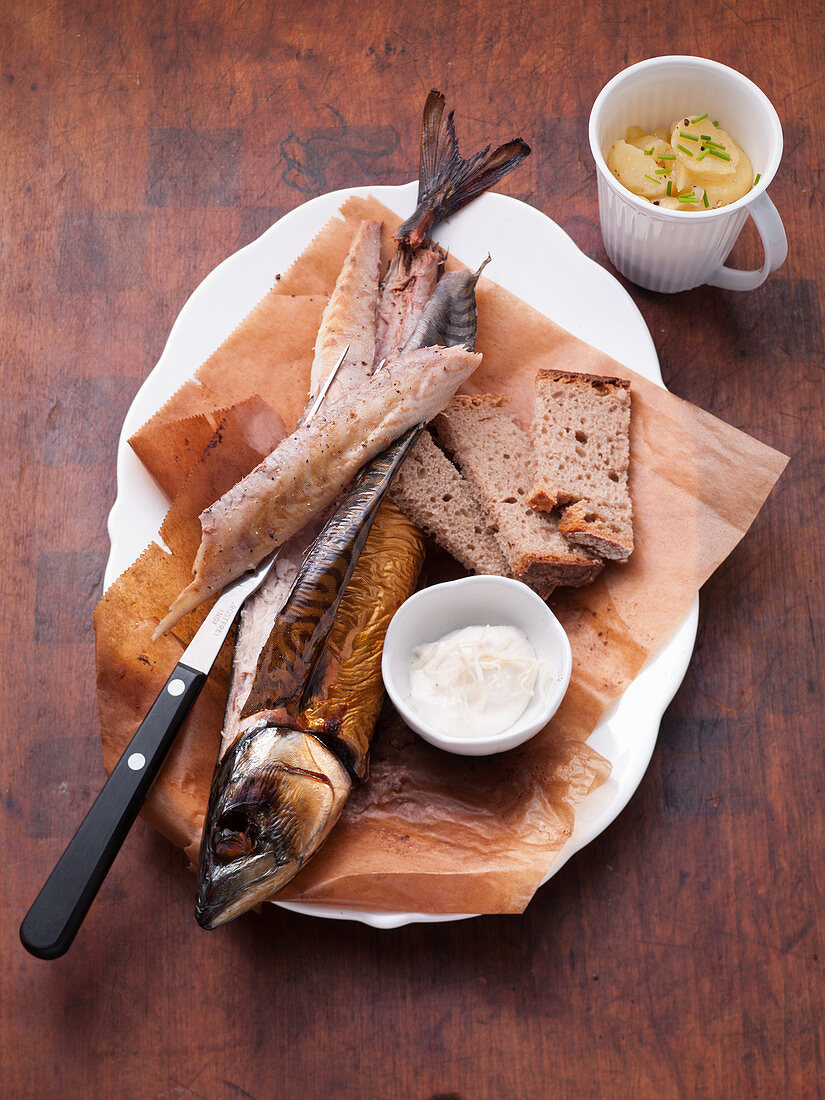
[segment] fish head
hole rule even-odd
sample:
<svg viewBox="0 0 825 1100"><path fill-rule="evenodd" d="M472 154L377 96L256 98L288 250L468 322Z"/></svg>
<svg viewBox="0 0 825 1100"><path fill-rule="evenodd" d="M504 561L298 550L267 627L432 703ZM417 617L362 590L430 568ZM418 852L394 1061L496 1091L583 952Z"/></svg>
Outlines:
<svg viewBox="0 0 825 1100"><path fill-rule="evenodd" d="M249 728L237 740L219 764L213 782L200 850L196 914L200 926L211 930L254 907L284 886L322 844L339 816L351 788L351 778L334 753L311 734L270 725Z"/></svg>

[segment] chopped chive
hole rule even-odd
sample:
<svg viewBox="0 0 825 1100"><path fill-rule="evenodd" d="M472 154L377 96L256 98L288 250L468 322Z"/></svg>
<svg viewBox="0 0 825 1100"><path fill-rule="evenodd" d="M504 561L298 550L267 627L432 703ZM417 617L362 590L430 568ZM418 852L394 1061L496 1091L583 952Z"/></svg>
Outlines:
<svg viewBox="0 0 825 1100"><path fill-rule="evenodd" d="M711 142L711 137L712 136L703 134L699 136L703 142L704 141Z"/></svg>
<svg viewBox="0 0 825 1100"><path fill-rule="evenodd" d="M698 136L690 134L690 133L680 130L679 136L689 140L695 141L699 140Z"/></svg>
<svg viewBox="0 0 825 1100"><path fill-rule="evenodd" d="M658 155L657 159L659 160L666 159L664 160L676 159L675 154L670 154L664 153Z"/></svg>
<svg viewBox="0 0 825 1100"><path fill-rule="evenodd" d="M683 203L696 203L700 202L699 197L691 193L690 195L684 196L678 196L678 202Z"/></svg>
<svg viewBox="0 0 825 1100"><path fill-rule="evenodd" d="M718 120L713 120L712 123L713 126L718 128L719 127L719 123Z"/></svg>
<svg viewBox="0 0 825 1100"><path fill-rule="evenodd" d="M670 197L672 193L672 181L668 180L667 183L666 194L669 198Z"/></svg>
<svg viewBox="0 0 825 1100"><path fill-rule="evenodd" d="M752 185L756 186L758 183L761 177L761 173L757 173L757 174L754 180L754 184Z"/></svg>
<svg viewBox="0 0 825 1100"><path fill-rule="evenodd" d="M652 156L654 151L654 147L649 148L651 149L645 150L644 151L644 155L647 156Z"/></svg>
<svg viewBox="0 0 825 1100"><path fill-rule="evenodd" d="M680 144L677 144L676 148L691 158L695 157L694 156L693 152L692 152Z"/></svg>
<svg viewBox="0 0 825 1100"><path fill-rule="evenodd" d="M655 184L659 184L661 182L660 181L646 173L644 178L646 178Z"/></svg>
<svg viewBox="0 0 825 1100"><path fill-rule="evenodd" d="M709 155L716 157L718 159L722 159L726 161L730 161L731 159L730 155L726 153L717 150L712 148L708 150Z"/></svg>
<svg viewBox="0 0 825 1100"><path fill-rule="evenodd" d="M715 142L709 138L707 140L707 144L711 147L723 150L727 147L724 144Z"/></svg>
<svg viewBox="0 0 825 1100"><path fill-rule="evenodd" d="M704 114L691 118L691 123L694 124L702 121L708 117L708 113L706 111Z"/></svg>
<svg viewBox="0 0 825 1100"><path fill-rule="evenodd" d="M708 191L704 190L703 195L703 204L707 209L709 206L709 202L707 192Z"/></svg>
<svg viewBox="0 0 825 1100"><path fill-rule="evenodd" d="M702 151L697 158L696 157L698 163L699 162L703 160L708 154L708 150L703 149Z"/></svg>
<svg viewBox="0 0 825 1100"><path fill-rule="evenodd" d="M665 168L662 168L655 171L655 175L659 176L663 175L667 175L669 169Z"/></svg>

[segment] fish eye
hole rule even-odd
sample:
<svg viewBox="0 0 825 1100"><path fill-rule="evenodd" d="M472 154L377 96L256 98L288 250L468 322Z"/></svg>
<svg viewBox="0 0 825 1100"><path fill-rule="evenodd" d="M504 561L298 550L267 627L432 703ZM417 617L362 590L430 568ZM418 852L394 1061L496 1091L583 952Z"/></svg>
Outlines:
<svg viewBox="0 0 825 1100"><path fill-rule="evenodd" d="M252 853L256 843L258 834L257 829L242 810L232 808L223 812L218 819L211 835L211 846L216 858L222 862L229 862Z"/></svg>

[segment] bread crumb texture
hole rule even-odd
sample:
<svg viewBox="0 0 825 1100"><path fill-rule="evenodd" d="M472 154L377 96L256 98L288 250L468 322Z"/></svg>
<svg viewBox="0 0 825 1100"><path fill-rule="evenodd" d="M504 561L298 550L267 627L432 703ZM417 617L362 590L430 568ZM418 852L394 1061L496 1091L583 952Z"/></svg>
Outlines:
<svg viewBox="0 0 825 1100"><path fill-rule="evenodd" d="M542 510L559 509L558 530L566 540L610 560L626 561L633 550L632 506L628 486L631 396L628 380L559 371L540 371L536 383L532 427L535 473L529 496L530 507Z"/></svg>

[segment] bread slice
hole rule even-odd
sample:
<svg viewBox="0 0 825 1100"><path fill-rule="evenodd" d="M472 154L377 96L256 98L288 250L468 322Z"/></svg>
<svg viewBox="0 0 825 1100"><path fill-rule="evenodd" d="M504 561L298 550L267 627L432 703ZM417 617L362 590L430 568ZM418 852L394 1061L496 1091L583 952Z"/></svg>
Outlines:
<svg viewBox="0 0 825 1100"><path fill-rule="evenodd" d="M603 562L586 551L570 546L560 534L552 517L539 514L526 507L535 472L531 441L513 412L507 408L503 397L492 395L467 396L457 395L431 425L436 436L469 482L485 513L494 526L495 534L514 576L533 587L546 597L555 585L578 586L591 582L602 569Z"/></svg>
<svg viewBox="0 0 825 1100"><path fill-rule="evenodd" d="M437 446L428 432L424 431L400 469L390 489L390 497L407 517L435 539L444 549L469 570L478 573L511 576L510 569L490 525L466 480Z"/></svg>
<svg viewBox="0 0 825 1100"><path fill-rule="evenodd" d="M528 503L534 508L548 511L561 506L559 531L571 543L616 561L626 561L633 549L632 507L628 487L630 410L630 383L625 379L553 370L540 370L536 382L532 430L537 472Z"/></svg>

